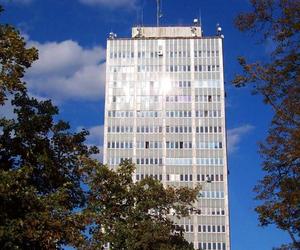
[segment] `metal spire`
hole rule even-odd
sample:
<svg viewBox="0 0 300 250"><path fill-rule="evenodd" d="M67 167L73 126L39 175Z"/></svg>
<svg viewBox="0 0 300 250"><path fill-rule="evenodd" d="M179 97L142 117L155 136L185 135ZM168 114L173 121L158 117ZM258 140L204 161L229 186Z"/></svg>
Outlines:
<svg viewBox="0 0 300 250"><path fill-rule="evenodd" d="M160 18L162 17L161 8L161 0L156 0L157 4L157 21L156 19L157 23L157 27L161 26L160 25Z"/></svg>

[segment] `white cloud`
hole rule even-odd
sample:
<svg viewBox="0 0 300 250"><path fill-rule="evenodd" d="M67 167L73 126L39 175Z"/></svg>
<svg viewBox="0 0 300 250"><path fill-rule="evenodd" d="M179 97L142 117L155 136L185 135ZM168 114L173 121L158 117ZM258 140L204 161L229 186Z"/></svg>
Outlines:
<svg viewBox="0 0 300 250"><path fill-rule="evenodd" d="M90 127L88 130L90 133L87 139L87 142L92 145L97 146L99 150L99 152L98 154L93 156L93 157L101 162L102 162L103 158L103 148L104 130L104 125L102 125L98 126Z"/></svg>
<svg viewBox="0 0 300 250"><path fill-rule="evenodd" d="M93 158L98 160L99 162L103 162L103 146L100 147L98 146L99 153L97 154L92 155Z"/></svg>
<svg viewBox="0 0 300 250"><path fill-rule="evenodd" d="M230 129L227 132L227 141L228 151L229 153L233 153L237 151L239 148L239 144L241 141L242 137L254 129L254 126L247 124L236 128Z"/></svg>
<svg viewBox="0 0 300 250"><path fill-rule="evenodd" d="M264 43L265 49L266 54L271 55L275 50L277 46L276 42L270 38L267 38Z"/></svg>
<svg viewBox="0 0 300 250"><path fill-rule="evenodd" d="M98 126L90 127L88 130L90 133L88 137L88 142L97 146L101 145L102 147L103 143L104 129L104 125L102 125Z"/></svg>
<svg viewBox="0 0 300 250"><path fill-rule="evenodd" d="M42 44L34 41L28 41L28 46L35 46L39 51L39 60L34 63L28 72L25 79L28 84L30 92L34 95L45 97L48 97L57 101L60 101L68 99L74 99L95 100L104 97L105 71L105 49L101 47L85 48L81 47L77 42L70 40L60 42L50 42Z"/></svg>
<svg viewBox="0 0 300 250"><path fill-rule="evenodd" d="M98 126L94 126L86 129L90 132L88 133L90 133L88 137L86 142L88 146L96 146L99 150L99 154L93 156L94 158L100 160L98 161L102 161L103 157L103 148L104 130L104 125L100 125ZM77 128L77 131L81 131L84 127L83 128L82 126Z"/></svg>
<svg viewBox="0 0 300 250"><path fill-rule="evenodd" d="M3 106L0 106L0 118L13 119L17 118L16 117L16 113L15 115L14 110L15 107L11 104L12 98L12 96L8 96L6 101L5 102Z"/></svg>
<svg viewBox="0 0 300 250"><path fill-rule="evenodd" d="M128 9L131 9L136 7L137 5L137 0L79 0L81 3L86 4L92 6L102 6L107 7L113 9L124 7Z"/></svg>

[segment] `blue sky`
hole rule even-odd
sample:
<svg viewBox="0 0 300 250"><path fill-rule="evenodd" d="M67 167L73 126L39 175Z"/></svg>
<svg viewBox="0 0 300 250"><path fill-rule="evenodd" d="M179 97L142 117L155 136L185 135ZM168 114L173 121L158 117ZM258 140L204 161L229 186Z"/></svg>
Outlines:
<svg viewBox="0 0 300 250"><path fill-rule="evenodd" d="M143 11L143 22L146 26L155 24L156 0L0 0L5 7L6 11L1 17L1 23L5 22L13 24L19 28L29 44L37 47L40 52L40 58L26 74L25 79L28 83L28 88L31 94L39 98L51 98L60 109L60 118L69 121L74 130L78 130L83 127L89 129L91 133L87 143L95 144L101 147L103 137L105 60L106 39L110 31L114 31L120 37L129 37L131 26L137 23L138 18ZM234 76L240 69L236 60L237 56L243 55L252 60L266 60L273 44L267 43L257 43L258 39L252 34L242 34L233 27L233 20L237 13L249 9L248 0L163 0L163 13L162 24L179 25L184 24L188 25L201 13L204 35L214 35L217 22L222 26L225 37L224 44L225 74L227 97L227 120L229 149L231 230L232 250L268 250L289 240L286 234L273 227L263 228L258 227L257 217L254 211L255 203L252 188L262 175L257 144L264 139L272 115L269 109L262 103L260 96L251 96L251 87L236 89L230 83ZM7 115L10 110L3 110Z"/></svg>

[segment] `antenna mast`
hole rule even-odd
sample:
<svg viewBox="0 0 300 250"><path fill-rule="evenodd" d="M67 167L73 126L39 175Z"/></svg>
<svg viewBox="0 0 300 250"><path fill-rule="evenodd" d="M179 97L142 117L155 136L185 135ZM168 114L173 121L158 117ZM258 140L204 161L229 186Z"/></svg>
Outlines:
<svg viewBox="0 0 300 250"><path fill-rule="evenodd" d="M199 23L202 30L202 12L200 8L199 10Z"/></svg>
<svg viewBox="0 0 300 250"><path fill-rule="evenodd" d="M160 25L160 18L162 17L161 8L161 0L156 0L157 4L157 27L161 26Z"/></svg>

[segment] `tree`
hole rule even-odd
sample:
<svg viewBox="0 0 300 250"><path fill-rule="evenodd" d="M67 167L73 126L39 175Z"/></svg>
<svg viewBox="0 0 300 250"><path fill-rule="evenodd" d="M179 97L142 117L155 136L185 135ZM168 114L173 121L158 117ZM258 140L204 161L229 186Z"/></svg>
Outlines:
<svg viewBox="0 0 300 250"><path fill-rule="evenodd" d="M0 72L0 105L4 104L7 94L10 94L25 90L25 84L22 80L26 69L30 67L33 62L38 59L38 54L36 48L26 48L26 44L23 37L21 37L20 32L10 25L0 24L0 63L1 67ZM0 14L4 11L0 4Z"/></svg>
<svg viewBox="0 0 300 250"><path fill-rule="evenodd" d="M146 178L138 182L133 182L132 176L135 169L134 165L129 161L123 161L115 172L107 167L95 162L88 164L91 168L88 174L87 182L89 189L88 203L85 213L90 224L90 240L84 249L102 249L105 243L109 242L111 249L130 249L135 250L158 249L165 250L194 249L192 245L185 240L183 236L183 228L176 226L169 215L172 210L177 217L188 216L193 209L192 205L196 198L199 191L199 187L192 189L185 187L178 188L168 187L164 188L163 184L158 181L151 178Z"/></svg>
<svg viewBox="0 0 300 250"><path fill-rule="evenodd" d="M266 174L254 189L261 204L256 207L261 225L266 226L273 223L279 228L288 232L292 240L291 248L300 249L300 124L300 7L300 0L251 0L252 11L238 15L235 21L237 28L242 31L250 31L256 34L261 34L262 41L272 42L275 48L267 61L263 62L248 63L246 59L241 57L239 61L243 69L243 74L236 76L233 82L237 87L252 83L254 93L262 95L266 104L273 108L274 114L266 141L260 145L260 152L263 158L263 169ZM286 246L281 249L286 249Z"/></svg>
<svg viewBox="0 0 300 250"><path fill-rule="evenodd" d="M102 247L104 242L111 242L113 249L192 249L191 245L183 238L183 228L177 228L167 216L172 207L179 217L188 215L192 203L196 198L199 188L193 190L186 188L175 189L170 187L164 188L162 184L157 181L148 178L138 183L133 183L132 177L134 166L128 162L123 163L116 173L92 158L92 155L98 152L97 148L85 146L85 139L89 132L84 130L78 133L71 132L69 124L61 120L56 121L55 117L58 113L58 108L52 105L51 101L39 101L28 96L25 84L22 80L26 69L30 67L32 62L37 59L37 50L33 48L27 49L24 40L13 26L0 24L0 109L2 109L8 94L12 97L12 104L16 115L15 119L0 118L0 241L1 249L61 249L65 245L70 245L82 249ZM91 236L86 232L89 227Z"/></svg>
<svg viewBox="0 0 300 250"><path fill-rule="evenodd" d="M65 244L77 245L85 239L81 231L85 228L80 213L74 213L74 209L82 208L85 203L85 197L81 185L81 169L85 167L80 157L87 157L96 152L95 149L89 149L84 143L87 132L72 133L68 131L70 127L67 123L62 121L54 122L53 117L59 110L52 105L50 101L38 101L23 94L17 94L13 101L17 118L12 120L0 119L0 126L2 130L0 136L0 244L3 249L56 249Z"/></svg>
<svg viewBox="0 0 300 250"><path fill-rule="evenodd" d="M36 48L26 48L26 44L19 31L10 25L0 24L0 105L4 105L6 97L10 95L13 99L12 103L15 109L16 118L10 120L3 117L0 120L0 241L1 249L56 249L67 243L74 245L85 240L81 230L85 229L80 213L74 213L74 209L80 209L85 203L85 194L81 187L81 169L85 165L80 161L79 156L88 157L95 152L95 148L89 149L84 143L87 132L71 133L69 124L62 121L54 122L54 116L58 114L58 109L52 105L50 101L39 101L27 95L25 83L22 79L26 70L39 57ZM4 11L0 5L0 12Z"/></svg>

